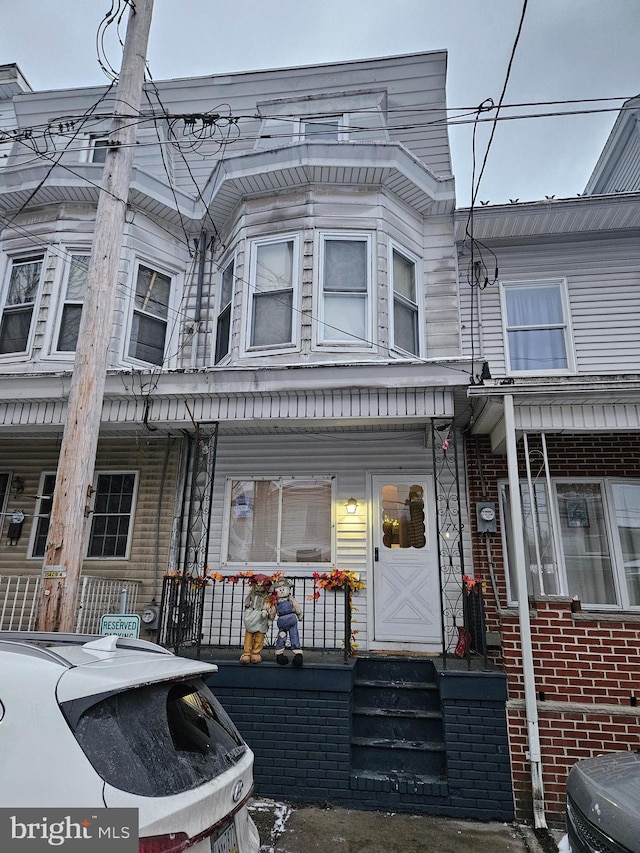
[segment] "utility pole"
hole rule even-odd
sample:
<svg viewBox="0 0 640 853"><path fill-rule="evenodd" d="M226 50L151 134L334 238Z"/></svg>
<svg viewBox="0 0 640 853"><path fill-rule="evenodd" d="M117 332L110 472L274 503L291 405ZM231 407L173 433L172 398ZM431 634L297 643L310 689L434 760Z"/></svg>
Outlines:
<svg viewBox="0 0 640 853"><path fill-rule="evenodd" d="M146 62L146 54L154 0L129 0L130 9L112 126L97 209L93 242L68 403L67 416L60 452L46 550L43 564L41 593L36 630L69 632L75 630L76 603L85 547L85 531L89 510L102 409L123 233Z"/></svg>

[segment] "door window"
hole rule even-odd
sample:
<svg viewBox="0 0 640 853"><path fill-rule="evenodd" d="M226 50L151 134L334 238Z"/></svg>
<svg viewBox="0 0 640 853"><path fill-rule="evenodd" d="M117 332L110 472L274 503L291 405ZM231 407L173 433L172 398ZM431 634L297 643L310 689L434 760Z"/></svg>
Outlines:
<svg viewBox="0 0 640 853"><path fill-rule="evenodd" d="M421 549L427 545L424 506L424 490L420 485L390 484L382 485L380 497L382 536L383 547L391 549L396 548L412 548Z"/></svg>

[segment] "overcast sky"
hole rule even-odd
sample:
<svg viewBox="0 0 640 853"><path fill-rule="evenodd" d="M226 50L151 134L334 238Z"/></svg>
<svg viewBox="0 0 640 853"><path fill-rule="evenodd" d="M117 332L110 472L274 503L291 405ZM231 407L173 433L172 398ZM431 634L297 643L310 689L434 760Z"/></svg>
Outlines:
<svg viewBox="0 0 640 853"><path fill-rule="evenodd" d="M450 108L473 108L489 97L498 103L522 9L522 0L254 0L156 0L148 56L152 75L155 80L446 49L449 53L447 95ZM640 93L640 0L529 0L504 104L576 99L617 98L609 102L527 107L519 112L544 113L558 110L618 108L624 99ZM615 111L594 114L523 119L499 122L477 199L495 202L575 196L583 190L616 116ZM106 83L96 59L96 31L112 0L0 0L0 64L16 62L34 90ZM459 206L469 204L472 167L472 141L470 124L449 128ZM491 125L479 125L476 160L481 164ZM114 47L109 53L113 66L120 66L120 56ZM515 115L516 110L504 110L503 115Z"/></svg>

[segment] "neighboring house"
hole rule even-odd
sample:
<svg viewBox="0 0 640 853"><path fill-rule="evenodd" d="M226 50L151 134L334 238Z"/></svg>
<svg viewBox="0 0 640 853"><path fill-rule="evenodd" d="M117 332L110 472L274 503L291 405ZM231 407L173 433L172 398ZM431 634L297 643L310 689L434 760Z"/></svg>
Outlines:
<svg viewBox="0 0 640 853"><path fill-rule="evenodd" d="M543 791L548 820L563 820L566 775L574 761L609 750L637 748L640 731L640 390L640 348L637 331L640 319L640 167L637 98L626 104L585 193L579 198L480 208L473 213L474 246L465 236L469 211L456 212L461 285L460 292L465 354L487 365L484 381L469 388L473 420L466 450L475 573L485 581L487 618L494 658L509 676L508 718L517 815L526 818L541 795L529 761L540 749ZM498 526L486 525L475 510L489 503L497 509ZM517 609L526 595L528 610Z"/></svg>
<svg viewBox="0 0 640 853"><path fill-rule="evenodd" d="M257 751L260 790L284 796L509 820L513 814L502 673L440 672L429 657L403 663L393 654L450 654L462 629L462 572L470 553L461 439L473 358L462 354L454 232L454 188L445 120L445 51L413 55L163 82L146 86L127 210L95 476L87 491L87 545L84 576L137 583L137 609L160 599L166 572L183 573L197 590L206 572L225 578L246 571L290 574L313 601L313 573L356 572L366 587L354 596L359 662L307 666L302 670L222 664L215 684ZM0 178L0 467L5 521L0 552L1 575L39 577L72 368L102 170L108 144L113 92L99 88L17 94L12 101L19 132ZM197 642L224 624L217 582L206 585L204 621L196 624ZM198 607L182 608L162 615L193 626ZM26 515L19 538L3 538L17 509ZM243 612L239 595L228 606L237 624ZM283 722L294 763L281 753Z"/></svg>

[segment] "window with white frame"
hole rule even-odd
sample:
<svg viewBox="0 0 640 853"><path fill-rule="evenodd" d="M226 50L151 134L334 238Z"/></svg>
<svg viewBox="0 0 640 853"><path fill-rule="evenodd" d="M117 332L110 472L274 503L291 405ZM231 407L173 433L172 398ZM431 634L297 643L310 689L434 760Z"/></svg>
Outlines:
<svg viewBox="0 0 640 853"><path fill-rule="evenodd" d="M248 478L228 481L227 510L226 562L251 564L330 563L333 557L332 512L333 477L314 477Z"/></svg>
<svg viewBox="0 0 640 853"><path fill-rule="evenodd" d="M171 277L140 262L137 267L135 293L128 353L129 357L152 364L162 365L164 361L171 288Z"/></svg>
<svg viewBox="0 0 640 853"><path fill-rule="evenodd" d="M416 274L417 263L407 254L392 246L391 285L393 296L392 310L393 324L393 347L418 356L420 351L419 326L419 313Z"/></svg>
<svg viewBox="0 0 640 853"><path fill-rule="evenodd" d="M311 118L304 118L300 120L299 132L301 137L310 141L337 141L341 139L342 122L342 116L320 116Z"/></svg>
<svg viewBox="0 0 640 853"><path fill-rule="evenodd" d="M369 235L323 234L321 238L320 271L320 317L318 342L328 344L345 344L369 346L371 334L371 295L371 239Z"/></svg>
<svg viewBox="0 0 640 853"><path fill-rule="evenodd" d="M640 481L581 480L553 480L550 500L546 483L535 483L532 499L527 482L520 484L527 575L529 594L566 595L579 598L583 606L605 608L640 608ZM514 545L514 528L510 514L508 485L501 485L501 499L511 599L516 599Z"/></svg>
<svg viewBox="0 0 640 853"><path fill-rule="evenodd" d="M77 345L82 308L86 290L89 260L89 255L72 253L67 268L64 300L61 312L60 323L57 337L56 348L57 352L74 352Z"/></svg>
<svg viewBox="0 0 640 853"><path fill-rule="evenodd" d="M288 347L295 343L295 332L293 320L293 313L295 306L298 272L298 237L286 237L286 238L255 241L252 245L249 290L249 298L248 349Z"/></svg>
<svg viewBox="0 0 640 853"><path fill-rule="evenodd" d="M502 283L501 287L508 370L514 373L533 372L537 373L566 372L570 369L570 338L568 302L565 281L558 280L529 282Z"/></svg>
<svg viewBox="0 0 640 853"><path fill-rule="evenodd" d="M87 558L120 559L127 559L129 551L136 490L136 472L97 472L94 481L94 489L91 510L91 522L86 553ZM43 557L45 553L56 475L52 473L42 474L38 500L36 506L36 520L31 549L31 557Z"/></svg>
<svg viewBox="0 0 640 853"><path fill-rule="evenodd" d="M43 268L43 256L16 259L11 263L0 327L0 355L27 352L35 304Z"/></svg>
<svg viewBox="0 0 640 853"><path fill-rule="evenodd" d="M108 136L101 137L93 136L90 141L89 162L103 164L106 162L106 156L109 145L109 140Z"/></svg>
<svg viewBox="0 0 640 853"><path fill-rule="evenodd" d="M231 333L232 307L235 277L235 263L233 259L223 268L220 278L220 285L219 308L216 327L215 360L216 365L230 353Z"/></svg>

